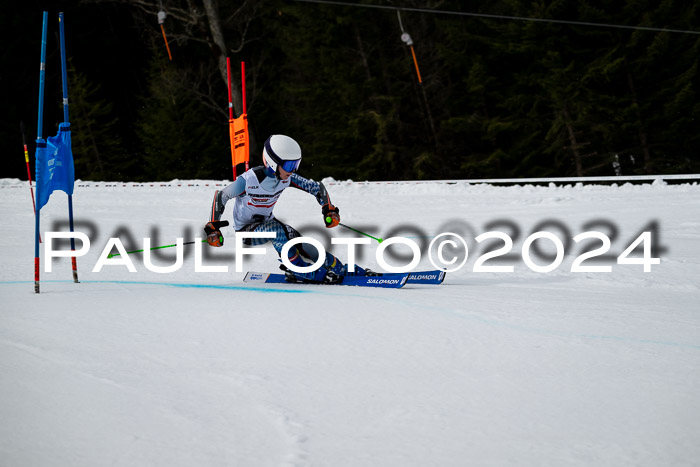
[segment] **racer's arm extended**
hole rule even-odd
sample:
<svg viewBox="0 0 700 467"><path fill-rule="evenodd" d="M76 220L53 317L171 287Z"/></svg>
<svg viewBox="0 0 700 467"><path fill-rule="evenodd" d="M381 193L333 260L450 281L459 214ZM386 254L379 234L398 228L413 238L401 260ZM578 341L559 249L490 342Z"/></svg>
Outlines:
<svg viewBox="0 0 700 467"><path fill-rule="evenodd" d="M290 177L290 186L303 190L315 196L318 202L322 207L322 213L324 217L324 221L327 228L334 227L340 224L339 209L332 204L328 193L322 182L316 182L300 176L295 173Z"/></svg>
<svg viewBox="0 0 700 467"><path fill-rule="evenodd" d="M307 192L315 196L319 204L322 206L326 204L332 204L328 193L322 182L317 182L313 180L307 179L295 173L290 176L290 186Z"/></svg>

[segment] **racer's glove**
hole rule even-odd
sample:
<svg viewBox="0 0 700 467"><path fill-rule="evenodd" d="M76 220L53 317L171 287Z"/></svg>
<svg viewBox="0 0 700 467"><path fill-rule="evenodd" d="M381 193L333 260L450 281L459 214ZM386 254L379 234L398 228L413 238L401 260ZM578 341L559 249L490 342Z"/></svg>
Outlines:
<svg viewBox="0 0 700 467"><path fill-rule="evenodd" d="M224 238L219 228L229 225L228 221L213 221L206 224L204 230L207 235L207 243L212 246L217 247L223 246L224 242Z"/></svg>
<svg viewBox="0 0 700 467"><path fill-rule="evenodd" d="M322 212L324 217L324 221L327 228L331 228L337 226L340 222L339 209L331 204L329 203L322 206Z"/></svg>

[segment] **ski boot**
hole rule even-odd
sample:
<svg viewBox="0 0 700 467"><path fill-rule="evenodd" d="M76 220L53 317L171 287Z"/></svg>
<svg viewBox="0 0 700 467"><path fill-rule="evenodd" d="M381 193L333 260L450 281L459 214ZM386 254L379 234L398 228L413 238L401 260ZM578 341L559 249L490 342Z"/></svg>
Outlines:
<svg viewBox="0 0 700 467"><path fill-rule="evenodd" d="M318 270L305 273L294 272L282 265L279 266L285 273L288 282L294 282L326 283L331 284L341 282L346 270L345 265L333 255L326 253L326 257L322 266ZM314 264L310 259L308 262L300 255L295 255L295 257L290 258L290 262L296 266L305 267Z"/></svg>
<svg viewBox="0 0 700 467"><path fill-rule="evenodd" d="M348 271L348 266L346 263L343 267L343 275L352 276L379 276L383 274L373 271L368 268L363 268L357 265L354 266L354 271L352 272Z"/></svg>

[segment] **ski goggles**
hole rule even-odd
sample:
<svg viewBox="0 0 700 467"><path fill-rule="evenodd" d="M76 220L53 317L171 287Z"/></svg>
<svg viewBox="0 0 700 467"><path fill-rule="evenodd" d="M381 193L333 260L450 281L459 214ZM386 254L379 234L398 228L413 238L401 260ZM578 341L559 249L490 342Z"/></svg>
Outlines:
<svg viewBox="0 0 700 467"><path fill-rule="evenodd" d="M299 167L301 162L301 158L294 160L282 160L272 149L268 139L265 143L265 150L272 160L277 164L278 168L282 168L287 172L296 172Z"/></svg>
<svg viewBox="0 0 700 467"><path fill-rule="evenodd" d="M289 161L285 161L281 164L278 163L278 167L280 167L286 171L287 172L296 172L300 165L301 159L296 159L298 160Z"/></svg>

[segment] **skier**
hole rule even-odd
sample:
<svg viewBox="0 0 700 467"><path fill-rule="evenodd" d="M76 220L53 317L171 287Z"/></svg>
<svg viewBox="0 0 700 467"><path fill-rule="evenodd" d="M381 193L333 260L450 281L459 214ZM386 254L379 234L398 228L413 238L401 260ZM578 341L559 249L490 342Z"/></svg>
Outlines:
<svg viewBox="0 0 700 467"><path fill-rule="evenodd" d="M307 192L315 196L321 207L326 228L336 227L340 223L339 209L333 205L323 183L307 179L297 174L302 157L300 145L293 139L284 135L272 135L265 142L263 152L263 166L259 166L246 171L224 189L215 191L210 220L206 225L207 241L211 246L218 247L223 246L223 237L216 223L220 221L226 205L229 201L233 200L233 218L235 230L239 232L271 232L276 235L274 239L260 238L249 238L244 241L247 246L260 245L270 241L280 257L282 249L286 242L301 235L297 230L275 218L273 214L274 207L284 189L290 186ZM355 271L351 273L340 260L328 252L321 267L315 271L307 273L296 273L281 266L290 281L338 283L344 275L376 275L372 271L355 266ZM298 244L289 249L289 261L296 266L305 267L315 263L318 259L318 251L312 245Z"/></svg>

